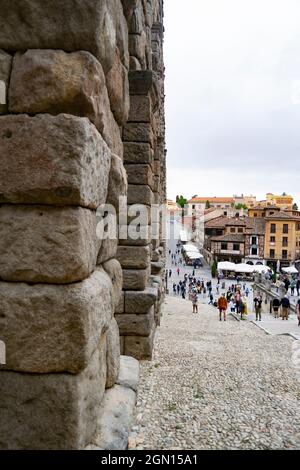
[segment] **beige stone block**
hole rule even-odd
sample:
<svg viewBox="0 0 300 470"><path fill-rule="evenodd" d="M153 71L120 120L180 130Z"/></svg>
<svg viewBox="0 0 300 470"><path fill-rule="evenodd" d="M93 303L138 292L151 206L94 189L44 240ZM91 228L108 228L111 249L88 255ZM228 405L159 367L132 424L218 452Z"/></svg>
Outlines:
<svg viewBox="0 0 300 470"><path fill-rule="evenodd" d="M57 207L29 205L1 205L0 210L0 278L6 281L63 284L80 281L88 277L95 268L98 254L101 243L96 234L96 226L97 222L95 212L78 207L61 208Z"/></svg>
<svg viewBox="0 0 300 470"><path fill-rule="evenodd" d="M66 373L42 375L0 371L0 390L1 402L0 425L0 449L7 450L75 450L84 448L92 439L97 427L101 404L104 396L106 377L106 351L105 338L102 338L87 367L79 374L74 376Z"/></svg>
<svg viewBox="0 0 300 470"><path fill-rule="evenodd" d="M149 185L151 188L153 184L153 175L151 166L146 164L127 164L129 165L125 165L126 173L127 171L128 183L130 184L137 185L141 184L142 185Z"/></svg>
<svg viewBox="0 0 300 470"><path fill-rule="evenodd" d="M127 195L128 187L126 170L125 169L122 160L117 155L112 155L111 162L111 167L109 177L109 183L108 190L107 203L112 205L116 210L116 212L119 212L120 206L120 197L123 197Z"/></svg>
<svg viewBox="0 0 300 470"><path fill-rule="evenodd" d="M106 338L107 352L106 363L107 361L107 371L106 388L110 388L114 386L117 380L119 374L120 368L120 339L119 328L117 322L115 318L113 318L109 327Z"/></svg>
<svg viewBox="0 0 300 470"><path fill-rule="evenodd" d="M103 264L103 268L110 278L113 286L113 298L114 312L117 307L120 301L121 293L122 293L123 279L123 274L121 266L118 260L117 259L113 259L108 261Z"/></svg>
<svg viewBox="0 0 300 470"><path fill-rule="evenodd" d="M125 355L133 357L138 360L151 360L152 358L154 339L155 333L155 329L153 329L150 335L146 337L138 336L124 336L125 351Z"/></svg>
<svg viewBox="0 0 300 470"><path fill-rule="evenodd" d="M145 289L150 273L149 269L142 269L138 270L130 269L124 269L123 272L123 289L126 290L142 291Z"/></svg>
<svg viewBox="0 0 300 470"><path fill-rule="evenodd" d="M1 155L0 178L0 203L8 202L13 203L61 205L79 205L84 207L95 208L106 202L111 160L111 153L101 136L94 127L87 119L66 115L62 115L55 117L48 115L39 115L32 118L26 115L12 116L0 116L0 141Z"/></svg>
<svg viewBox="0 0 300 470"><path fill-rule="evenodd" d="M147 313L152 306L156 303L158 296L158 291L157 287L147 287L144 291L139 292L131 291L127 291L125 294L125 311L127 314L134 313L136 314Z"/></svg>
<svg viewBox="0 0 300 470"><path fill-rule="evenodd" d="M116 315L116 319L119 327L120 333L123 336L149 336L153 327L155 322L154 319L154 308L153 306L147 314L126 314Z"/></svg>
<svg viewBox="0 0 300 470"><path fill-rule="evenodd" d="M139 269L145 269L149 266L150 262L150 246L140 247L118 246L117 255L116 257L120 263L122 267L128 269L128 268Z"/></svg>
<svg viewBox="0 0 300 470"><path fill-rule="evenodd" d="M31 373L69 372L75 374L84 369L88 364L92 355L97 347L101 336L108 328L113 317L112 288L110 279L103 270L97 270L89 278L82 282L63 286L62 285L13 283L0 282L0 325L1 339L6 343L6 365L0 368Z"/></svg>
<svg viewBox="0 0 300 470"><path fill-rule="evenodd" d="M149 143L153 149L154 147L154 137L152 129L150 123L127 123L123 129L123 142L134 142Z"/></svg>
<svg viewBox="0 0 300 470"><path fill-rule="evenodd" d="M107 74L106 79L107 87L112 111L116 120L119 125L123 125L128 119L130 105L129 90L128 72L125 66L122 64L119 51L117 49L113 66Z"/></svg>
<svg viewBox="0 0 300 470"><path fill-rule="evenodd" d="M150 206L153 204L153 193L149 185L135 185L129 184L128 187L128 204L142 204Z"/></svg>

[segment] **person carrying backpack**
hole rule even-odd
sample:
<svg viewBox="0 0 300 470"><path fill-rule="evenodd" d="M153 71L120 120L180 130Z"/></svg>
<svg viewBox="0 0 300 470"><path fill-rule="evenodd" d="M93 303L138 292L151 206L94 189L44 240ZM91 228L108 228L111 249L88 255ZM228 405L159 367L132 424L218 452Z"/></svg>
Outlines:
<svg viewBox="0 0 300 470"><path fill-rule="evenodd" d="M289 319L289 315L290 303L289 299L286 294L286 296L282 299L281 303L282 309L282 320L287 320Z"/></svg>

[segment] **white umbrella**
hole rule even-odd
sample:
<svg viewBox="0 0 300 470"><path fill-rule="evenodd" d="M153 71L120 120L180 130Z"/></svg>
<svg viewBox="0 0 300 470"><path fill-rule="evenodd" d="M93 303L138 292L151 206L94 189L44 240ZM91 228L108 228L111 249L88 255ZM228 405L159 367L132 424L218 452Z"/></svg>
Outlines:
<svg viewBox="0 0 300 470"><path fill-rule="evenodd" d="M239 273L253 273L255 268L253 267L255 266L244 263L239 264L235 265L235 271Z"/></svg>
<svg viewBox="0 0 300 470"><path fill-rule="evenodd" d="M193 259L198 259L202 257L203 257L200 253L192 252L187 252L186 254L188 258Z"/></svg>
<svg viewBox="0 0 300 470"><path fill-rule="evenodd" d="M196 246L189 244L188 245L184 245L183 247L184 251L189 252L199 252L199 250Z"/></svg>
<svg viewBox="0 0 300 470"><path fill-rule="evenodd" d="M233 263L225 261L226 262L219 262L218 265L218 270L225 271L235 271L235 269L236 265Z"/></svg>
<svg viewBox="0 0 300 470"><path fill-rule="evenodd" d="M299 272L295 266L289 266L291 267L283 268L282 267L282 271L288 274L298 274Z"/></svg>

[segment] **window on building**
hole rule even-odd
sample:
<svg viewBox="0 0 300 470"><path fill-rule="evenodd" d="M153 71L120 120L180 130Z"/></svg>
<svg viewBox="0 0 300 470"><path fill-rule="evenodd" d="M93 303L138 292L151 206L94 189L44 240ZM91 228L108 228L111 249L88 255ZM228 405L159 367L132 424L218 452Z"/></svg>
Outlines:
<svg viewBox="0 0 300 470"><path fill-rule="evenodd" d="M221 250L227 250L228 248L228 244L226 243L221 243Z"/></svg>
<svg viewBox="0 0 300 470"><path fill-rule="evenodd" d="M276 243L276 238L273 236L271 236L270 239L270 243Z"/></svg>
<svg viewBox="0 0 300 470"><path fill-rule="evenodd" d="M243 228L241 227L239 228L238 229L238 233L243 233Z"/></svg>
<svg viewBox="0 0 300 470"><path fill-rule="evenodd" d="M258 216L258 214L256 213L254 213L254 217L257 218Z"/></svg>
<svg viewBox="0 0 300 470"><path fill-rule="evenodd" d="M251 244L253 245L257 245L257 238L258 237L254 236L252 237L251 238Z"/></svg>
<svg viewBox="0 0 300 470"><path fill-rule="evenodd" d="M289 231L289 225L287 224L283 224L283 233L287 234Z"/></svg>
<svg viewBox="0 0 300 470"><path fill-rule="evenodd" d="M224 211L224 216L227 216L228 215L227 211Z"/></svg>
<svg viewBox="0 0 300 470"><path fill-rule="evenodd" d="M272 223L271 226L270 232L272 233L276 233L276 224Z"/></svg>
<svg viewBox="0 0 300 470"><path fill-rule="evenodd" d="M282 250L282 259L287 259L288 257L288 251L286 250Z"/></svg>
<svg viewBox="0 0 300 470"><path fill-rule="evenodd" d="M240 244L236 243L234 243L233 246L233 251L240 251Z"/></svg>
<svg viewBox="0 0 300 470"><path fill-rule="evenodd" d="M231 227L230 230L231 233L236 233L236 229L233 227Z"/></svg>
<svg viewBox="0 0 300 470"><path fill-rule="evenodd" d="M192 205L192 209L195 210L196 208L196 206L194 205Z"/></svg>
<svg viewBox="0 0 300 470"><path fill-rule="evenodd" d="M282 246L284 247L288 247L288 237L283 237L282 242Z"/></svg>
<svg viewBox="0 0 300 470"><path fill-rule="evenodd" d="M256 247L252 247L251 249L251 253L253 256L257 256L258 254L258 249Z"/></svg>
<svg viewBox="0 0 300 470"><path fill-rule="evenodd" d="M272 249L270 251L270 258L273 259L275 258L275 251L276 250Z"/></svg>

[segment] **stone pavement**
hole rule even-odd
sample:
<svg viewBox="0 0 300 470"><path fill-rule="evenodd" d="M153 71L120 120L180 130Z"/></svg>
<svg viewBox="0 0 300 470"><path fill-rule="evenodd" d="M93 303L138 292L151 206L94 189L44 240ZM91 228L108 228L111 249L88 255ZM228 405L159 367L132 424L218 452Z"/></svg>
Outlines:
<svg viewBox="0 0 300 470"><path fill-rule="evenodd" d="M238 322L230 315L227 322L219 322L217 309L203 304L199 305L200 314L196 315L191 314L191 303L172 296L167 296L162 323L156 334L154 361L141 364L141 376L135 420L129 440L129 449L161 450L208 449L300 449L300 364L295 362L295 344L299 343L287 336L270 336L249 322Z"/></svg>

